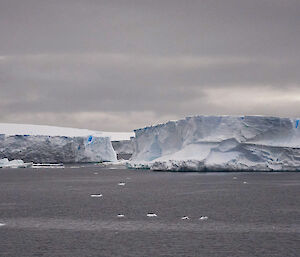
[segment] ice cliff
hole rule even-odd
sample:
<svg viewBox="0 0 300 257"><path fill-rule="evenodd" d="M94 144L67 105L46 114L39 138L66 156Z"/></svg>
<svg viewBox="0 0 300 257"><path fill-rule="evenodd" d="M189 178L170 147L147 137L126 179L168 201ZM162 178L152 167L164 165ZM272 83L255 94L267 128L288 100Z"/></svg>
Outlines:
<svg viewBox="0 0 300 257"><path fill-rule="evenodd" d="M198 171L226 171L243 170L250 171L257 170L261 171L284 170L300 170L300 125L298 119L272 117L254 116L196 116L180 120L167 122L167 123L135 130L136 137L133 139L134 143L134 152L129 167L138 168L149 168L153 170Z"/></svg>
<svg viewBox="0 0 300 257"><path fill-rule="evenodd" d="M116 161L116 154L112 147L110 137L103 134L105 133L86 130L67 128L44 126L26 125L10 124L0 124L0 158L7 158L11 160L18 159L28 162L41 163L67 163L90 162L112 161Z"/></svg>
<svg viewBox="0 0 300 257"><path fill-rule="evenodd" d="M133 150L133 145L132 140L121 140L119 141L112 141L112 145L117 155L118 159L123 159L127 160L132 156Z"/></svg>

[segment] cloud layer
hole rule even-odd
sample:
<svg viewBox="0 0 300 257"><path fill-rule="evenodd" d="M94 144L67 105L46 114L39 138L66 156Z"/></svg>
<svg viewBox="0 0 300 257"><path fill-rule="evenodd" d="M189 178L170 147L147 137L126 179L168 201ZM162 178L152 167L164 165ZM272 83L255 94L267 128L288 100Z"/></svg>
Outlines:
<svg viewBox="0 0 300 257"><path fill-rule="evenodd" d="M0 122L9 122L61 125L103 130L124 131L159 122L195 114L258 114L282 116L300 116L299 106L300 96L300 32L300 2L295 0L211 1L91 1L33 1L0 0Z"/></svg>

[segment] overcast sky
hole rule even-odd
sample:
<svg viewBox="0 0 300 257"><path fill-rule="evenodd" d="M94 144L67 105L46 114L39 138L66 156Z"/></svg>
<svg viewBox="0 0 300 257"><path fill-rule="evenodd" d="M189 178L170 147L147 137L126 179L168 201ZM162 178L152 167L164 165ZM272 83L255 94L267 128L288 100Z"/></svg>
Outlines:
<svg viewBox="0 0 300 257"><path fill-rule="evenodd" d="M115 0L0 0L0 122L43 124L115 131L126 131L169 120L197 114L253 114L300 117L300 0L294 0Z"/></svg>

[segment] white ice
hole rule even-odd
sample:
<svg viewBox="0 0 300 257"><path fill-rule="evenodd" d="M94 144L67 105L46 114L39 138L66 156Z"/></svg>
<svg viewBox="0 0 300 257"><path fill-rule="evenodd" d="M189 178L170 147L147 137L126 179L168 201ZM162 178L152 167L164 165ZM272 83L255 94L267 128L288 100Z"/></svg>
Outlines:
<svg viewBox="0 0 300 257"><path fill-rule="evenodd" d="M157 217L157 214L153 213L149 213L148 212L147 217Z"/></svg>
<svg viewBox="0 0 300 257"><path fill-rule="evenodd" d="M27 162L42 163L69 163L92 162L100 162L107 161L112 162L117 160L116 155L111 143L111 139L108 132L101 132L82 129L66 128L47 126L43 126L20 124L12 124L0 123L0 158L19 159ZM125 134L120 133L118 138L116 132L111 135L116 139L124 138Z"/></svg>
<svg viewBox="0 0 300 257"><path fill-rule="evenodd" d="M196 116L180 120L167 122L167 123L135 130L136 137L133 139L134 147L134 152L131 161L126 165L132 168L148 168L154 170L199 171L232 171L236 170L255 171L274 171L291 170L300 171L300 124L299 119L271 117L257 116Z"/></svg>
<svg viewBox="0 0 300 257"><path fill-rule="evenodd" d="M103 196L102 194L91 194L90 196L95 198L99 198Z"/></svg>
<svg viewBox="0 0 300 257"><path fill-rule="evenodd" d="M34 164L33 163L32 168L56 168L54 169L61 168L65 168L63 164L62 163L58 164L44 163L40 164ZM78 168L76 167L69 167L72 168Z"/></svg>
<svg viewBox="0 0 300 257"><path fill-rule="evenodd" d="M202 216L198 219L201 220L207 220L209 218L206 216Z"/></svg>
<svg viewBox="0 0 300 257"><path fill-rule="evenodd" d="M188 220L190 218L187 216L185 216L180 219L184 220Z"/></svg>
<svg viewBox="0 0 300 257"><path fill-rule="evenodd" d="M111 141L131 140L129 138L134 136L134 132L113 132L97 131L85 129L72 128L68 127L60 127L52 126L38 125L24 124L4 123L0 123L0 134L13 135L33 135L56 136L79 137L85 137L90 135L100 137L110 137Z"/></svg>
<svg viewBox="0 0 300 257"><path fill-rule="evenodd" d="M2 158L4 159L0 159L0 168L22 168L31 167L32 165L32 163L25 163L21 160L12 160L10 161L6 158Z"/></svg>

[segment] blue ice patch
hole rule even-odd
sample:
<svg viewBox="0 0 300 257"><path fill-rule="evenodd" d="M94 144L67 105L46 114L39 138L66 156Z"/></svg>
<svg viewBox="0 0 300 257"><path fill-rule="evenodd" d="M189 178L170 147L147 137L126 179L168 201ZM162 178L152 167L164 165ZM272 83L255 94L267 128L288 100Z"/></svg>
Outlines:
<svg viewBox="0 0 300 257"><path fill-rule="evenodd" d="M299 124L299 120L296 120L296 128L298 128Z"/></svg>
<svg viewBox="0 0 300 257"><path fill-rule="evenodd" d="M89 142L91 142L93 137L91 136L89 136L88 141Z"/></svg>

